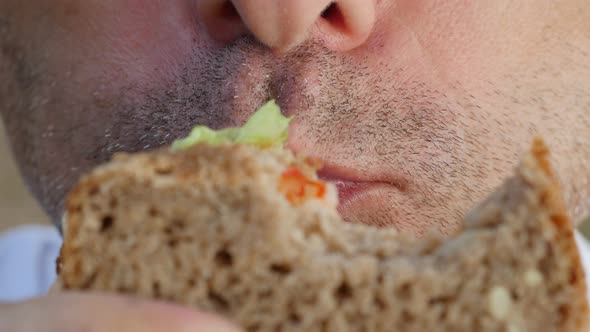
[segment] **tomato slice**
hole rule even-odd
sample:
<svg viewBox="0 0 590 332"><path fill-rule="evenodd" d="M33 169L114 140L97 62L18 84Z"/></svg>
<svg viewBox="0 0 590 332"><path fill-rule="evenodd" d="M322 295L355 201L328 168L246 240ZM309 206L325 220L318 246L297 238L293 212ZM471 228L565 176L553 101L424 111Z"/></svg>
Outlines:
<svg viewBox="0 0 590 332"><path fill-rule="evenodd" d="M309 166L316 170L318 170L322 168L323 166L323 160L319 158L310 157L306 157L304 162Z"/></svg>
<svg viewBox="0 0 590 332"><path fill-rule="evenodd" d="M326 184L320 181L313 180L306 177L300 169L296 167L291 167L282 173L279 183L279 190L293 205L298 206L311 199L323 199L326 194Z"/></svg>

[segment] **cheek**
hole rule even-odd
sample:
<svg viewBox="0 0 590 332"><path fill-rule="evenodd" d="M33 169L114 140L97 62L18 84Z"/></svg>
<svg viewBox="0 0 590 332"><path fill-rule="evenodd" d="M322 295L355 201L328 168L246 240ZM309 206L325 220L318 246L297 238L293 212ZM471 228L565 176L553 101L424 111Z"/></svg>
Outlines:
<svg viewBox="0 0 590 332"><path fill-rule="evenodd" d="M126 72L132 81L136 80L149 82L149 79L166 79L176 75L186 61L192 50L199 47L199 39L202 39L197 30L197 23L194 18L192 7L188 1L156 1L149 3L137 0L128 2L126 7L121 8L121 16L110 26L106 27L105 37L108 49L106 57L111 58Z"/></svg>
<svg viewBox="0 0 590 332"><path fill-rule="evenodd" d="M403 76L409 81L427 82L436 80L448 86L459 82L464 86L477 86L482 79L488 79L502 67L503 49L499 49L500 42L508 39L505 29L496 22L502 18L498 16L498 2L441 1L413 0L399 0L390 8L386 8L376 27L372 43L372 51L376 51L378 59L389 59L404 72Z"/></svg>
<svg viewBox="0 0 590 332"><path fill-rule="evenodd" d="M55 37L48 41L48 48L53 50L49 58L48 69L55 69L55 74L66 73L73 75L68 80L82 83L86 82L110 80L114 86L137 85L151 85L169 80L180 72L194 51L204 39L199 32L192 6L192 1L186 0L158 1L107 1L89 0L72 15L64 15L55 18L58 31Z"/></svg>

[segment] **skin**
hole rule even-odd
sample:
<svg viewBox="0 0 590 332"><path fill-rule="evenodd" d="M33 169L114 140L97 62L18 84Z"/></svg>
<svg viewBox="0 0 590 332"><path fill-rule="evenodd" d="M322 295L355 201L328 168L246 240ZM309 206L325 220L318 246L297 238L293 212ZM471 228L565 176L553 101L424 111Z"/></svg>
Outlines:
<svg viewBox="0 0 590 332"><path fill-rule="evenodd" d="M17 304L0 304L0 319L2 331L21 332L43 331L50 332L115 331L138 332L161 332L165 331L184 332L236 332L240 330L230 323L206 313L200 313L184 308L162 303L153 303L130 298L125 298L108 295L71 293L67 294L52 295Z"/></svg>
<svg viewBox="0 0 590 332"><path fill-rule="evenodd" d="M217 128L241 124L258 106L275 97L287 115L295 115L288 146L297 152L324 159L338 177L361 182L371 188L339 208L347 221L395 227L405 234L420 235L432 231L448 234L456 230L464 212L492 191L511 171L536 134L544 137L552 152L552 164L557 171L572 220L579 221L590 213L590 24L590 5L584 0L547 1L543 0L505 1L343 0L322 15L330 0L237 0L225 3L218 0L125 1L103 0L0 0L0 113L6 125L15 155L30 189L57 224L61 216L64 198L77 177L118 151L137 151L155 148L186 134L195 123Z"/></svg>

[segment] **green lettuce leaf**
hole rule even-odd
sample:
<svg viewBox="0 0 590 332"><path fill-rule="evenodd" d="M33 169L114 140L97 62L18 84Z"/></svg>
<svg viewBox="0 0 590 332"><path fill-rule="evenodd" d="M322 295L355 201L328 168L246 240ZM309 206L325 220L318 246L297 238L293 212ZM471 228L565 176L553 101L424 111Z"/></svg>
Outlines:
<svg viewBox="0 0 590 332"><path fill-rule="evenodd" d="M214 130L204 126L196 126L187 137L174 142L172 146L173 150L188 148L198 143L206 143L214 145L228 143L246 144L263 148L282 148L288 137L288 126L293 117L285 117L274 100L271 100L256 111L244 125L238 128L227 128L219 130Z"/></svg>

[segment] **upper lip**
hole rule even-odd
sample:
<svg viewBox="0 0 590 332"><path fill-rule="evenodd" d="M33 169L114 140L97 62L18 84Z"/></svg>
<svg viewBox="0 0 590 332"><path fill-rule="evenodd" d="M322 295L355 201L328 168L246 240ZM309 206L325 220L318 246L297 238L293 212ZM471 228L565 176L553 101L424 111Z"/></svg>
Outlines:
<svg viewBox="0 0 590 332"><path fill-rule="evenodd" d="M338 184L379 184L391 186L402 192L406 192L409 185L409 179L386 165L368 168L363 167L357 163L352 159L350 163L336 162L334 156L326 155L317 151L313 148L305 148L305 145L297 138L296 132L301 130L300 126L295 122L290 125L290 138L287 142L287 147L297 155L300 155L321 161L322 166L317 172L319 179ZM284 112L295 115L305 111L302 107L297 98L295 93L276 95L276 100ZM330 151L329 147L324 147L320 150L325 151Z"/></svg>
<svg viewBox="0 0 590 332"><path fill-rule="evenodd" d="M363 167L353 158L350 163L337 162L335 157L319 153L313 149L305 148L305 145L296 139L294 133L299 128L295 125L290 126L290 140L287 141L287 146L294 154L321 161L321 167L317 172L319 179L338 184L378 184L392 186L404 193L410 185L408 178L397 172L393 168L386 165L381 165L377 167ZM332 151L328 147L324 147L320 150L327 151Z"/></svg>
<svg viewBox="0 0 590 332"><path fill-rule="evenodd" d="M337 183L378 183L390 185L395 187L401 191L405 191L407 187L408 183L406 179L391 172L375 172L370 170L366 171L362 171L356 168L346 166L327 161L320 158L323 164L322 168L318 171L318 177L325 181Z"/></svg>

